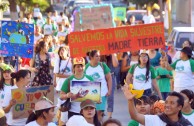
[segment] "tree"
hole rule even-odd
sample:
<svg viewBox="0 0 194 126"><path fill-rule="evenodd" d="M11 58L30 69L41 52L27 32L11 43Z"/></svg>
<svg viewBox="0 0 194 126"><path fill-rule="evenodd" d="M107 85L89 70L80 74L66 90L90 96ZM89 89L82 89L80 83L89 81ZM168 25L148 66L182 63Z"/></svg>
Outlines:
<svg viewBox="0 0 194 126"><path fill-rule="evenodd" d="M16 5L16 0L8 0L10 5L9 7L10 11L10 16L11 20L17 20L18 19L17 6L16 8L17 3Z"/></svg>
<svg viewBox="0 0 194 126"><path fill-rule="evenodd" d="M131 3L136 4L142 6L146 4L151 4L158 3L158 0L128 0L128 2L133 2Z"/></svg>
<svg viewBox="0 0 194 126"><path fill-rule="evenodd" d="M3 12L7 10L9 6L9 3L4 1L2 1L0 0L0 19L4 18L3 17Z"/></svg>

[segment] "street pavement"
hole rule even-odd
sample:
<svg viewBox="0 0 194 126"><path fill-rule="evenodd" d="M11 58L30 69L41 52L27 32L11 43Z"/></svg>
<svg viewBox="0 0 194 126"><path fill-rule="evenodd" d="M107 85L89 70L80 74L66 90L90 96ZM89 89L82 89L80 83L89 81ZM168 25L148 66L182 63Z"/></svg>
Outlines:
<svg viewBox="0 0 194 126"><path fill-rule="evenodd" d="M126 99L125 98L123 93L121 89L116 90L118 89L116 89L114 95L115 96L114 99L115 100L114 103L114 109L113 113L112 118L115 119L119 120L122 124L122 126L127 126L129 121L131 120L130 117L130 116L128 112L128 104ZM59 94L55 92L55 97L54 95L55 103L56 105L57 103L57 99L59 96ZM104 121L107 120L108 116L107 118L107 114L105 111ZM56 121L56 118L53 120Z"/></svg>

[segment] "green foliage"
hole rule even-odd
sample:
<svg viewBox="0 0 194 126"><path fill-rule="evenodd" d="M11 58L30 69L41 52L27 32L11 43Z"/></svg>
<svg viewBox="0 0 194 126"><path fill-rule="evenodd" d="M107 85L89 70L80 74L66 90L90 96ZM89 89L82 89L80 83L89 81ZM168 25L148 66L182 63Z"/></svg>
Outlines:
<svg viewBox="0 0 194 126"><path fill-rule="evenodd" d="M26 8L27 11L30 12L33 10L35 4L38 4L40 9L41 9L42 12L46 10L46 8L48 8L50 6L48 0L17 0L17 3L18 5L23 7Z"/></svg>
<svg viewBox="0 0 194 126"><path fill-rule="evenodd" d="M0 3L0 11L6 11L9 7L9 3L7 2L3 2L5 1L1 2Z"/></svg>

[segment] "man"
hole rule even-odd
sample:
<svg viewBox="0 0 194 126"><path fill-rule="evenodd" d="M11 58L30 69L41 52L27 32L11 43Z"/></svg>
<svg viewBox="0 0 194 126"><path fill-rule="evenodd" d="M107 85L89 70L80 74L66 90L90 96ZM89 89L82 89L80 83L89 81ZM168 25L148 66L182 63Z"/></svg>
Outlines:
<svg viewBox="0 0 194 126"><path fill-rule="evenodd" d="M123 91L125 96L128 100L128 104L129 112L131 116L131 118L135 120L143 125L148 126L192 126L192 124L182 116L181 111L182 108L184 104L184 99L181 95L180 93L175 92L171 92L166 99L165 104L165 109L163 114L159 115L145 115L138 113L134 105L134 99L135 95L130 92L128 84L123 87Z"/></svg>
<svg viewBox="0 0 194 126"><path fill-rule="evenodd" d="M145 24L155 23L156 22L154 17L151 13L151 10L149 9L147 9L147 14L143 16L144 25Z"/></svg>

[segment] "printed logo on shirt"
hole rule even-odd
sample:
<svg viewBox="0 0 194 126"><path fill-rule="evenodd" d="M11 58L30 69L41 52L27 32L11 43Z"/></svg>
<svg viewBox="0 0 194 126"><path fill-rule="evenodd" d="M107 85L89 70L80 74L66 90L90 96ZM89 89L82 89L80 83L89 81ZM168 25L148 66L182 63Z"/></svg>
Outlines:
<svg viewBox="0 0 194 126"><path fill-rule="evenodd" d="M184 70L184 66L177 66L176 69L178 71L183 71Z"/></svg>
<svg viewBox="0 0 194 126"><path fill-rule="evenodd" d="M66 67L66 69L62 69L62 73L69 73L71 71L69 67Z"/></svg>
<svg viewBox="0 0 194 126"><path fill-rule="evenodd" d="M2 94L1 95L1 99L4 99L4 96L6 95Z"/></svg>
<svg viewBox="0 0 194 126"><path fill-rule="evenodd" d="M99 80L100 76L96 71L95 73L91 75L94 80Z"/></svg>
<svg viewBox="0 0 194 126"><path fill-rule="evenodd" d="M146 79L145 75L144 74L140 74L140 75L135 76L135 79L141 82L145 81Z"/></svg>

